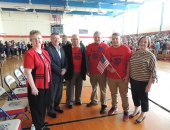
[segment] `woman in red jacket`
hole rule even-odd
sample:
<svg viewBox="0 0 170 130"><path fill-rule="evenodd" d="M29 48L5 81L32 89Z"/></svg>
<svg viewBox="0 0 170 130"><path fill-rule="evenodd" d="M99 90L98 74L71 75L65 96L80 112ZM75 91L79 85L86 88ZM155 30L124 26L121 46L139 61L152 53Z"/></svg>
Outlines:
<svg viewBox="0 0 170 130"><path fill-rule="evenodd" d="M36 129L37 130L51 130L45 126L45 122L44 122L46 110L46 105L48 97L48 91L49 85L51 81L51 63L50 58L48 52L42 49L41 48L42 41L42 37L40 32L36 30L32 30L30 33L30 40L31 42L33 47L25 53L24 58L24 71L27 78L28 94L28 98L31 112L33 124L35 125Z"/></svg>

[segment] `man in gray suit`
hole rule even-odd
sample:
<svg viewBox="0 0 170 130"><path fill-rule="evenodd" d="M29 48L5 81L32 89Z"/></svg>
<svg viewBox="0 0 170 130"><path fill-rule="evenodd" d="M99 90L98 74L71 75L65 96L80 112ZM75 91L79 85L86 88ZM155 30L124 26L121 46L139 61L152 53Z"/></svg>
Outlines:
<svg viewBox="0 0 170 130"><path fill-rule="evenodd" d="M56 111L60 113L63 113L63 111L59 106L62 97L62 93L63 87L62 89L63 83L64 74L66 73L66 72L68 64L67 63L67 59L66 59L64 50L59 46L59 43L60 37L58 33L52 33L51 36L51 42L46 49L47 50L49 54L51 59L51 63L52 79L52 84L50 88L49 89L49 100L47 108L48 114L50 117L55 118L58 116L53 112ZM53 108L53 104L54 102L54 106Z"/></svg>

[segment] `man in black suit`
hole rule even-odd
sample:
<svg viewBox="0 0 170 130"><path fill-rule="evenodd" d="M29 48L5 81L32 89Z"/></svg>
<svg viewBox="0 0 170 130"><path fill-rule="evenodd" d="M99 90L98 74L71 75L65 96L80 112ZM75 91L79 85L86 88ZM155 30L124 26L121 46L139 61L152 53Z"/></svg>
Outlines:
<svg viewBox="0 0 170 130"><path fill-rule="evenodd" d="M63 79L64 75L66 72L68 64L67 65L67 60L65 56L65 53L62 47L59 46L59 43L60 37L58 33L52 33L51 36L51 42L46 49L47 50L49 54L51 59L51 63L52 79L52 84L50 88L49 89L49 100L47 108L48 114L50 117L55 118L58 116L53 112L56 111L60 113L63 113L63 111L59 106L59 104L61 100L62 96L62 92L63 88L62 89L63 83ZM54 102L54 107L52 106L53 104Z"/></svg>
<svg viewBox="0 0 170 130"><path fill-rule="evenodd" d="M80 46L79 40L79 36L75 34L73 35L72 36L72 40L71 38L72 44L68 44L64 46L63 47L64 50L67 58L68 60L68 67L67 71L65 75L66 83L66 104L68 108L72 108L74 103L74 100L76 105L81 105L82 103L81 98L82 90L83 80L87 79L86 78L86 69L85 52L85 47L81 45ZM75 101L74 98L74 86L75 88Z"/></svg>

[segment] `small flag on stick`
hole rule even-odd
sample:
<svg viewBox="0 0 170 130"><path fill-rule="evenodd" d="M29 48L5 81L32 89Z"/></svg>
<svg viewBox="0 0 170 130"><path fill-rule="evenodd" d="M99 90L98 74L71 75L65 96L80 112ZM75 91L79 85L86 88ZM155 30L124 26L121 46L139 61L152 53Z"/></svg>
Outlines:
<svg viewBox="0 0 170 130"><path fill-rule="evenodd" d="M101 74L103 73L105 69L110 63L109 62L103 54L102 55L102 56L97 66L97 68Z"/></svg>

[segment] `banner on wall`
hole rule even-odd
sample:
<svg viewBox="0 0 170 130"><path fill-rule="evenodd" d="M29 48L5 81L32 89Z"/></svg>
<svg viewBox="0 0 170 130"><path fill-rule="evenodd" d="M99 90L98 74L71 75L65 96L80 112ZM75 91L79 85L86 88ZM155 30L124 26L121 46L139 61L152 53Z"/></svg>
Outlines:
<svg viewBox="0 0 170 130"><path fill-rule="evenodd" d="M59 33L59 35L63 35L63 25L51 25L51 33Z"/></svg>
<svg viewBox="0 0 170 130"><path fill-rule="evenodd" d="M79 34L88 34L88 30L86 29L79 29Z"/></svg>

